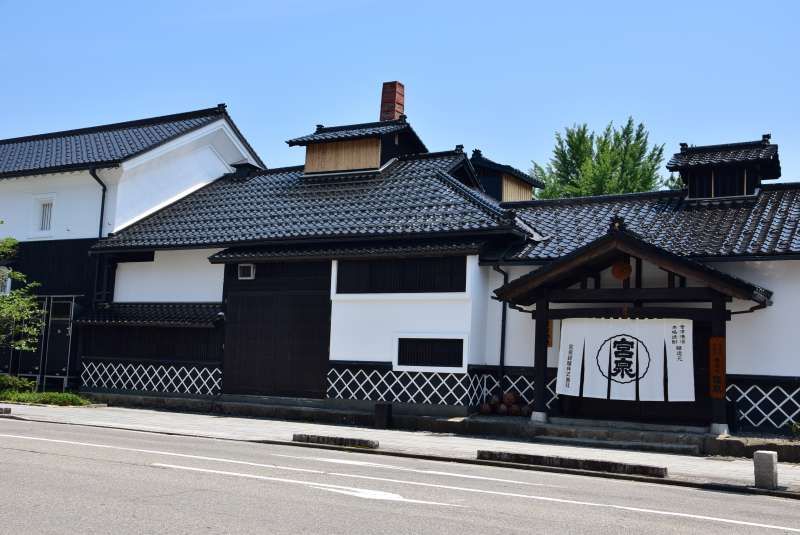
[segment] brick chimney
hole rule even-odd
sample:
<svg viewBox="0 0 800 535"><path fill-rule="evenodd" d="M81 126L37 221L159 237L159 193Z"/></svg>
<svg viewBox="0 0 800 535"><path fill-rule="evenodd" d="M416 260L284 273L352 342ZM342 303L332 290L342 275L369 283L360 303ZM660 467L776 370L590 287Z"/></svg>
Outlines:
<svg viewBox="0 0 800 535"><path fill-rule="evenodd" d="M404 86L401 82L395 81L383 83L381 100L380 115L380 121L390 121L398 119L404 114Z"/></svg>

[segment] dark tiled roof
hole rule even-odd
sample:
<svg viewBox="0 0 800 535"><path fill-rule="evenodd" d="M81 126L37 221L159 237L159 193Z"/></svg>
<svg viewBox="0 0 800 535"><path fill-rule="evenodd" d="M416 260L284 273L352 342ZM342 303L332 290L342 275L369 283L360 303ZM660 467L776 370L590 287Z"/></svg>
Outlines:
<svg viewBox="0 0 800 535"><path fill-rule="evenodd" d="M768 161L778 157L778 145L769 143L769 136L765 135L762 140L748 142L690 147L683 144L680 152L674 154L667 164L667 170L674 171L701 166L745 162Z"/></svg>
<svg viewBox="0 0 800 535"><path fill-rule="evenodd" d="M684 191L664 191L645 193L502 204L508 208L513 208L520 217L549 239L527 245L505 257L513 261L551 260L569 253L601 236L607 231L609 218L615 215L623 217L628 228L650 243L676 254L700 258L727 257L752 257L800 254L800 183L766 185L756 197L725 200L686 200Z"/></svg>
<svg viewBox="0 0 800 535"><path fill-rule="evenodd" d="M78 317L76 323L84 325L130 326L211 328L225 318L221 315L222 305L218 303L112 303L108 307L88 312Z"/></svg>
<svg viewBox="0 0 800 535"><path fill-rule="evenodd" d="M178 114L67 131L0 140L0 178L51 172L115 166L127 159L147 151L186 133L204 126L224 117L228 119L235 132L262 166L263 165L228 117L223 104L216 107Z"/></svg>
<svg viewBox="0 0 800 535"><path fill-rule="evenodd" d="M410 124L403 118L397 120L328 127L319 125L314 133L286 141L290 146L303 145L320 142L335 141L374 137L406 130L411 130Z"/></svg>
<svg viewBox="0 0 800 535"><path fill-rule="evenodd" d="M485 157L479 149L474 149L470 161L474 168L484 168L508 174L525 182L534 187L540 188L544 188L544 184L539 180L524 172L512 166L498 163Z"/></svg>
<svg viewBox="0 0 800 535"><path fill-rule="evenodd" d="M370 242L321 245L273 246L232 248L221 251L209 257L212 263L250 262L255 261L283 261L317 259L409 257L472 254L478 253L485 242L481 240L464 239L458 240L442 240L399 242Z"/></svg>
<svg viewBox="0 0 800 535"><path fill-rule="evenodd" d="M226 176L98 243L94 249L141 249L220 246L274 241L327 240L422 237L434 234L477 233L512 229L514 218L495 203L462 184L446 173L464 163L466 157L460 150L403 157L379 173L318 176L304 175L302 167L272 169L243 180Z"/></svg>

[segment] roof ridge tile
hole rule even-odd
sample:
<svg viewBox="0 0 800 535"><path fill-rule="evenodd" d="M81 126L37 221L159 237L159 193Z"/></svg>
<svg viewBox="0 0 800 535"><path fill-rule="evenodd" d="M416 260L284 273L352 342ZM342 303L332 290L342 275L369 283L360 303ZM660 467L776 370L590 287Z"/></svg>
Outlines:
<svg viewBox="0 0 800 535"><path fill-rule="evenodd" d="M216 107L195 110L173 114L151 117L121 122L104 124L81 128L35 134L11 138L0 139L0 145L54 138L94 133L100 133L115 130L121 130L134 127L152 125L214 115L223 115L225 112L225 105L221 104Z"/></svg>

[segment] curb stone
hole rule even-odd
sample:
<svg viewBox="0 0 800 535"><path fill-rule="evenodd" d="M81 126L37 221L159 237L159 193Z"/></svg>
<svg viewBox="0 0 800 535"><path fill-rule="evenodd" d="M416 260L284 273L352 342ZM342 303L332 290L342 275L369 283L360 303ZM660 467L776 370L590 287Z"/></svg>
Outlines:
<svg viewBox="0 0 800 535"><path fill-rule="evenodd" d="M379 442L374 440L332 436L301 434L294 434L292 440L294 442L350 447L351 448L362 448L377 449L379 446Z"/></svg>
<svg viewBox="0 0 800 535"><path fill-rule="evenodd" d="M558 456L554 455L543 455L507 452L503 451L478 450L477 458L481 460L488 460L562 468L570 468L598 472L647 476L659 478L667 478L668 472L666 467L611 461Z"/></svg>

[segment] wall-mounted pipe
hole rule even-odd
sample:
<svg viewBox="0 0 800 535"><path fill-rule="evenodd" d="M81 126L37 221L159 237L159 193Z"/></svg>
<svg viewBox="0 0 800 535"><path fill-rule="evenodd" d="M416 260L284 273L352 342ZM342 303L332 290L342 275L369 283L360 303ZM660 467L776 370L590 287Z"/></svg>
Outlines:
<svg viewBox="0 0 800 535"><path fill-rule="evenodd" d="M89 169L89 173L100 186L102 191L101 194L100 217L99 227L98 234L98 238L102 238L103 229L103 225L105 206L106 199L107 187L103 181L98 177L96 168Z"/></svg>
<svg viewBox="0 0 800 535"><path fill-rule="evenodd" d="M501 321L500 342L499 365L499 375L498 379L502 390L502 379L505 374L505 359L506 337L507 310L508 306L506 302L501 301ZM500 268L499 265L494 265L493 270L503 276L503 285L505 286L508 282L508 272Z"/></svg>

